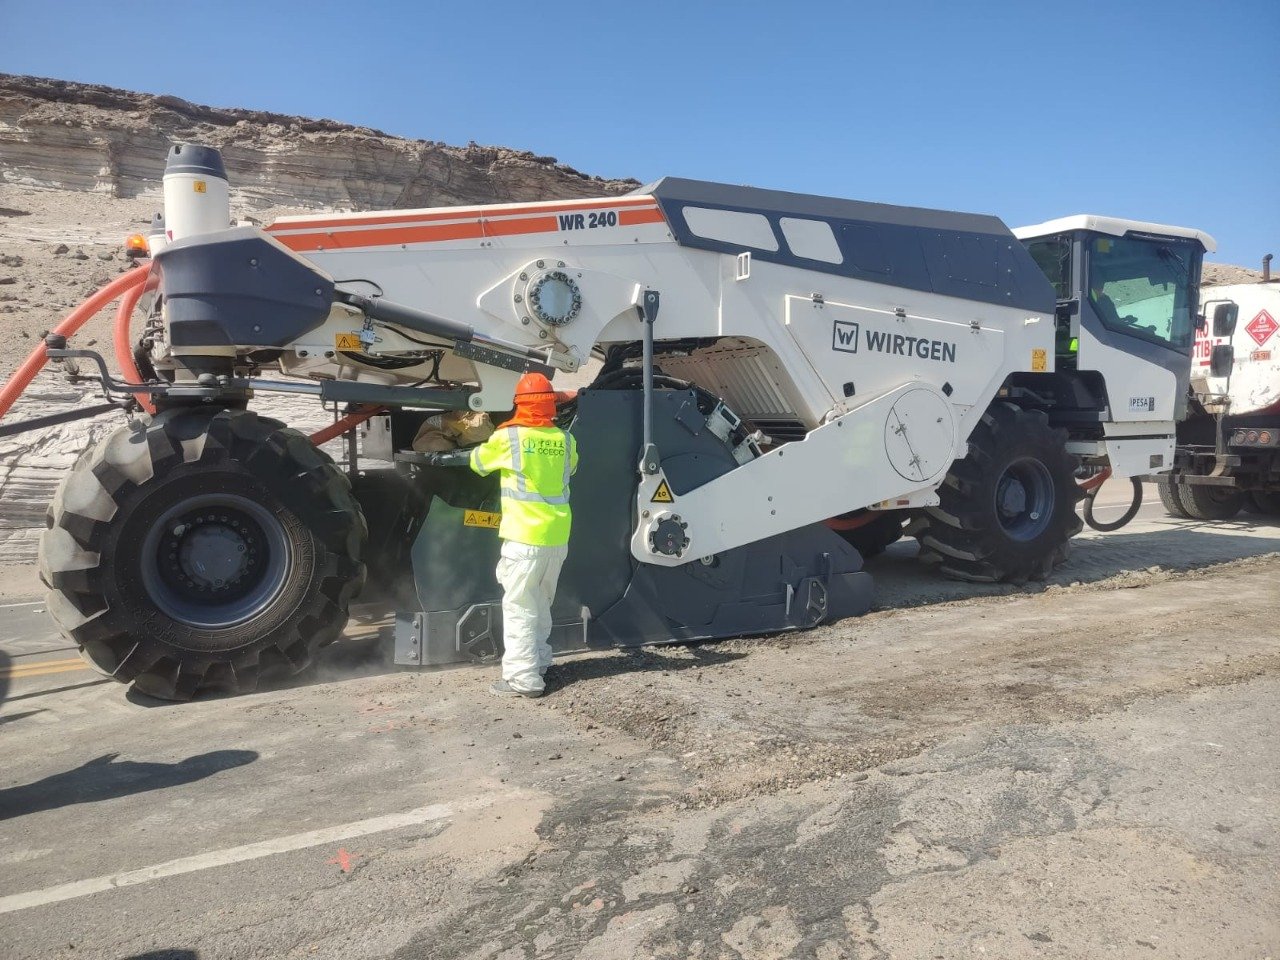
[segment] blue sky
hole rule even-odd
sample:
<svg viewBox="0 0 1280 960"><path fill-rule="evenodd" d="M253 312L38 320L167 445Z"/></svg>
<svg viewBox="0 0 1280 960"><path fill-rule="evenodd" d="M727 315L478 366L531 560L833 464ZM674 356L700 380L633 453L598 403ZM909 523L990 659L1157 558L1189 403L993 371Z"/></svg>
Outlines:
<svg viewBox="0 0 1280 960"><path fill-rule="evenodd" d="M1013 226L1081 211L1198 226L1219 239L1218 260L1255 266L1264 252L1280 252L1280 8L1276 0L1113 0L1109 2L736 2L558 3L240 2L141 4L0 0L0 71L58 77L177 95L198 102L328 117L411 137L512 146L550 155L588 173L649 179L671 174L886 202L994 213Z"/></svg>

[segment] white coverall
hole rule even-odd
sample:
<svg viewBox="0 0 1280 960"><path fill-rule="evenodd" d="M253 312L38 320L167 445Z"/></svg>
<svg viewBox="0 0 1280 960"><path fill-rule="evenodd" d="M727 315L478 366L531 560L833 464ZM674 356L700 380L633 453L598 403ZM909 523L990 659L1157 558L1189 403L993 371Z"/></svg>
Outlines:
<svg viewBox="0 0 1280 960"><path fill-rule="evenodd" d="M552 627L551 607L561 568L567 555L567 546L537 546L506 540L502 542L496 577L504 592L502 604L504 652L502 662L502 678L514 689L525 691L540 691L545 688L544 675L552 663L552 651L548 641Z"/></svg>

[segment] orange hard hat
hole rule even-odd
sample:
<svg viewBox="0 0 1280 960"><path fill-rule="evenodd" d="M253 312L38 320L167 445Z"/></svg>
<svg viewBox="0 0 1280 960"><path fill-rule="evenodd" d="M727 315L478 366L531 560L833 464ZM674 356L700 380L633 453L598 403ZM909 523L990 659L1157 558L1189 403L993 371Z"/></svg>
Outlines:
<svg viewBox="0 0 1280 960"><path fill-rule="evenodd" d="M515 391L515 397L520 397L554 393L551 383L544 374L536 372L524 373L518 382Z"/></svg>

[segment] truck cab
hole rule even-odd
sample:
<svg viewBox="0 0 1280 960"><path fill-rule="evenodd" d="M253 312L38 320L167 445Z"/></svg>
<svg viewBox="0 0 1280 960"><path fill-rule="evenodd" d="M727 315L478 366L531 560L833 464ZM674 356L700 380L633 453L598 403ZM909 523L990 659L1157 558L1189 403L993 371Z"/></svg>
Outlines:
<svg viewBox="0 0 1280 960"><path fill-rule="evenodd" d="M1056 298L1054 375L1012 383L1011 388L1049 392L1049 415L1055 424L1069 429L1072 450L1088 464L1107 462L1114 476L1131 477L1168 469L1174 463L1175 423L1186 416L1192 352L1197 328L1200 271L1203 255L1216 249L1212 236L1195 229L1091 215L1077 215L1013 230L1054 287Z"/></svg>

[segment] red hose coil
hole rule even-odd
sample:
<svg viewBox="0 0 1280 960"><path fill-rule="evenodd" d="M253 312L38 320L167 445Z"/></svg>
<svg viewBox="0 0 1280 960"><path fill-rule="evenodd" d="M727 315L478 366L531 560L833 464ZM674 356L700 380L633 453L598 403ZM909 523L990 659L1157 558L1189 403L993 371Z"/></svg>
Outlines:
<svg viewBox="0 0 1280 960"><path fill-rule="evenodd" d="M140 268L128 272L112 281L97 291L65 318L52 332L68 338L73 335L108 304L137 288L140 294L142 286L149 275L149 269ZM47 362L47 347L42 341L0 390L0 419L6 414ZM136 379L138 375L130 357L130 367ZM132 382L141 382L139 377Z"/></svg>

